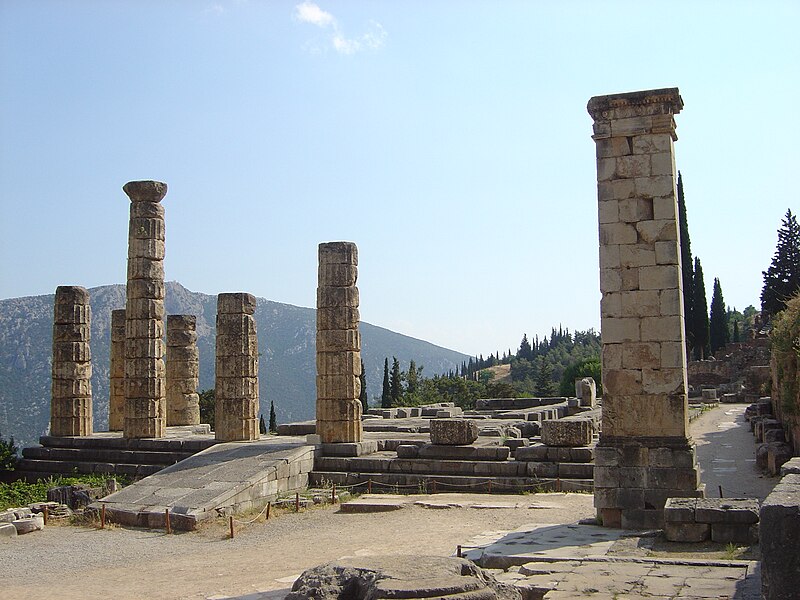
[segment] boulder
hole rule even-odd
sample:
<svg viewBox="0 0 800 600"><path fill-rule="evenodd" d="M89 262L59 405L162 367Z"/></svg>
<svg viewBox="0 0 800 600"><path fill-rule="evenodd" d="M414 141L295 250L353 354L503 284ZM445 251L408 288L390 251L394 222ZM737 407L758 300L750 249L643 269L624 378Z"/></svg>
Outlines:
<svg viewBox="0 0 800 600"><path fill-rule="evenodd" d="M325 564L306 570L295 582L285 600L370 600L378 598L397 598L408 599L437 598L451 600L521 600L520 592L511 586L500 583L490 574L466 559L459 558L428 556L389 556L385 557L354 557Z"/></svg>

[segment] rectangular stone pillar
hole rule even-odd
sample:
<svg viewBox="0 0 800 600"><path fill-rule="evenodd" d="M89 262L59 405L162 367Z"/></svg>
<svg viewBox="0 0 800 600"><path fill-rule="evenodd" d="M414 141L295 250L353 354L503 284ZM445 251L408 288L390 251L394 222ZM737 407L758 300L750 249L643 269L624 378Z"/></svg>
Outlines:
<svg viewBox="0 0 800 600"><path fill-rule="evenodd" d="M110 341L110 371L109 420L108 431L122 431L124 426L125 400L124 376L125 372L125 328L126 318L124 309L112 310L111 314Z"/></svg>
<svg viewBox="0 0 800 600"><path fill-rule="evenodd" d="M59 286L55 292L54 312L50 436L87 436L93 434L91 377L92 373L90 345L91 310L89 293L85 288L76 286Z"/></svg>
<svg viewBox="0 0 800 600"><path fill-rule="evenodd" d="M358 328L360 319L358 290L356 286L358 258L357 247L353 242L332 242L319 244L319 257L317 303L317 384L316 431L323 443L361 442L363 434L361 420L362 409L360 401L361 341Z"/></svg>
<svg viewBox="0 0 800 600"><path fill-rule="evenodd" d="M164 280L165 232L164 209L160 202L167 193L167 184L154 181L136 181L128 183L122 188L131 200L130 209L126 312L125 373L125 414L122 434L126 438L161 438L165 432L165 366L163 361L164 349Z"/></svg>
<svg viewBox="0 0 800 600"><path fill-rule="evenodd" d="M603 398L602 431L595 457L595 506L605 526L629 528L661 527L665 498L702 495L694 452L688 436L687 378L676 187L673 141L677 140L674 117L684 106L677 88L593 97L586 108L594 120L597 163L600 261Z"/></svg>
<svg viewBox="0 0 800 600"><path fill-rule="evenodd" d="M199 375L199 355L197 346L196 315L170 315L167 317L166 380L167 426L198 425L200 421L199 398L197 391Z"/></svg>
<svg viewBox="0 0 800 600"><path fill-rule="evenodd" d="M249 441L259 439L258 416L259 403L258 344L254 313L256 309L256 298L249 293L224 293L218 295L216 326L215 407L215 439L221 441Z"/></svg>

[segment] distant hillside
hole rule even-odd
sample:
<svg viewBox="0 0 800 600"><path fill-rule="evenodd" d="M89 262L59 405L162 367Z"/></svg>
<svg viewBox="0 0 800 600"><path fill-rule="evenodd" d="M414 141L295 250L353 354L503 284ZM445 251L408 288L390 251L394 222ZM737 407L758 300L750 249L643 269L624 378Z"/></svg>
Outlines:
<svg viewBox="0 0 800 600"><path fill-rule="evenodd" d="M53 294L39 296L0 300L0 435L7 437L12 434L20 447L35 444L48 427L49 417L53 306ZM261 412L268 416L270 400L274 402L279 423L313 418L315 407L315 310L275 302L258 298L256 317L261 357L259 365ZM380 396L382 382L384 357L396 356L404 365L412 358L431 375L457 368L469 356L366 323L360 324L369 399ZM93 406L95 431L107 430L110 323L111 310L125 307L125 285L110 285L90 289L92 310L91 345L93 364ZM214 347L216 296L192 292L175 282L167 282L165 303L168 314L193 314L197 316L198 342L200 357L200 390L214 386Z"/></svg>

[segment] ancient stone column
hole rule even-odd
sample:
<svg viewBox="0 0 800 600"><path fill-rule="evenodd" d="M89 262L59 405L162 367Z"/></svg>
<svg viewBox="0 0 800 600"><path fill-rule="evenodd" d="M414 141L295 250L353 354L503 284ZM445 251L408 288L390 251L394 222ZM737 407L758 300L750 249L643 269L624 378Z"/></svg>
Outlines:
<svg viewBox="0 0 800 600"><path fill-rule="evenodd" d="M675 167L672 142L676 140L674 116L684 107L677 88L592 97L587 108L594 121L598 180L603 398L602 431L595 457L595 506L605 526L632 528L660 527L663 522L663 508L667 497L698 495L699 477L693 448L688 437L687 379Z"/></svg>
<svg viewBox="0 0 800 600"><path fill-rule="evenodd" d="M164 208L160 203L167 191L167 184L155 181L137 181L128 183L122 188L131 200L130 212L127 284L125 360L125 401L124 438L163 438L165 427L165 366L163 361L164 347L164 277L165 235Z"/></svg>
<svg viewBox="0 0 800 600"><path fill-rule="evenodd" d="M197 345L196 315L168 315L167 320L166 379L167 426L188 425L200 424L199 397L197 391L199 375L199 357Z"/></svg>
<svg viewBox="0 0 800 600"><path fill-rule="evenodd" d="M112 310L111 316L110 369L109 422L108 431L122 431L124 426L125 402L125 389L124 384L125 376L125 336L126 318L124 309Z"/></svg>
<svg viewBox="0 0 800 600"><path fill-rule="evenodd" d="M87 436L93 434L91 377L92 373L90 346L91 307L89 293L85 288L76 286L60 286L56 289L54 307L51 413L50 436Z"/></svg>
<svg viewBox="0 0 800 600"><path fill-rule="evenodd" d="M254 314L256 307L256 297L247 293L224 293L218 295L216 326L215 419L215 439L222 441L247 441L259 439L258 417L259 401L258 356L258 342Z"/></svg>
<svg viewBox="0 0 800 600"><path fill-rule="evenodd" d="M317 293L317 386L316 431L323 443L356 442L362 441L361 405L360 401L361 341L359 330L359 294L356 286L358 257L356 244L349 242L332 242L319 244L318 288Z"/></svg>

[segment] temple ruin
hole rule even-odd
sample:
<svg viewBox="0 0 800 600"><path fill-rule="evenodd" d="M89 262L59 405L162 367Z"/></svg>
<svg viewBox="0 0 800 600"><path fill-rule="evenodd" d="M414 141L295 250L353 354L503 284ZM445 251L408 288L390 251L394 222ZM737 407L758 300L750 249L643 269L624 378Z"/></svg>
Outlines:
<svg viewBox="0 0 800 600"><path fill-rule="evenodd" d="M164 277L165 235L164 208L160 203L167 192L167 184L155 181L133 181L122 187L131 200L130 211L127 281L125 357L125 410L123 434L127 438L159 438L164 436L166 423L165 399L166 395L164 355Z"/></svg>
<svg viewBox="0 0 800 600"><path fill-rule="evenodd" d="M611 527L638 528L663 526L663 508L668 497L702 496L694 450L688 435L687 379L675 167L672 143L677 139L674 115L680 112L684 105L677 88L593 97L586 108L593 119L596 146L600 260L603 403L602 431L595 455L595 506L604 525Z"/></svg>
<svg viewBox="0 0 800 600"><path fill-rule="evenodd" d="M92 393L91 378L92 372L90 342L91 310L89 293L85 288L76 286L59 286L56 290L54 308L52 371L51 426L51 436L84 436L91 435L93 431L92 414Z"/></svg>
<svg viewBox="0 0 800 600"><path fill-rule="evenodd" d="M197 392L199 377L199 354L197 346L196 315L169 315L167 319L166 354L166 390L167 426L199 425L200 421L199 396Z"/></svg>
<svg viewBox="0 0 800 600"><path fill-rule="evenodd" d="M357 276L358 254L356 245L351 242L332 242L319 245L319 256L317 302L317 373L316 432L323 443L362 442L362 408L359 399L361 388L360 378L361 372L361 340L358 328L360 319L358 290L356 286Z"/></svg>
<svg viewBox="0 0 800 600"><path fill-rule="evenodd" d="M259 405L258 344L254 315L256 307L256 298L249 293L223 293L218 295L216 325L215 438L219 441L249 441L259 439L258 416Z"/></svg>

